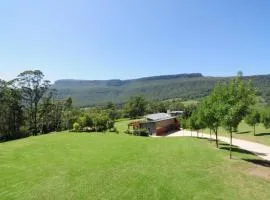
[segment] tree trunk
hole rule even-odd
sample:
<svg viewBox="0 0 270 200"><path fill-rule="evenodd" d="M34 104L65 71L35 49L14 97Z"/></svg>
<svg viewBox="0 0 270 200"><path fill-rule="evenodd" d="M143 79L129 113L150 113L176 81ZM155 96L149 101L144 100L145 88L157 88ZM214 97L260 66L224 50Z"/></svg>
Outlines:
<svg viewBox="0 0 270 200"><path fill-rule="evenodd" d="M256 135L255 132L255 126L257 125L254 125L254 137Z"/></svg>
<svg viewBox="0 0 270 200"><path fill-rule="evenodd" d="M232 132L230 132L230 160L232 157L232 150L231 152L232 146Z"/></svg>
<svg viewBox="0 0 270 200"><path fill-rule="evenodd" d="M216 146L218 149L218 142L217 129L215 130L216 142Z"/></svg>
<svg viewBox="0 0 270 200"><path fill-rule="evenodd" d="M34 109L34 133L36 136L38 132L37 127L37 118L38 106L37 102L35 102Z"/></svg>

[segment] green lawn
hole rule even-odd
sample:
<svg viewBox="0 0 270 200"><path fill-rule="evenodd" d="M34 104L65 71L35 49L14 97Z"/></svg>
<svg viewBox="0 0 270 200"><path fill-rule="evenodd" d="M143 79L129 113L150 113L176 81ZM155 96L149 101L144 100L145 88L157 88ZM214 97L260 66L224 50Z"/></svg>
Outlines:
<svg viewBox="0 0 270 200"><path fill-rule="evenodd" d="M243 139L260 143L268 145L270 145L270 129L265 129L263 125L261 124L257 126L256 127L256 136L254 136L253 131L253 127L250 126L245 123L246 122L241 122L238 128L238 132L234 133L233 132L233 137L236 138ZM222 128L220 128L218 132L218 135L229 136L228 132ZM209 129L206 129L202 131L209 134Z"/></svg>
<svg viewBox="0 0 270 200"><path fill-rule="evenodd" d="M128 129L128 125L130 122L130 120L126 119L119 119L115 124L116 129L120 132L118 133L123 133Z"/></svg>
<svg viewBox="0 0 270 200"><path fill-rule="evenodd" d="M225 143L219 150L206 140L194 138L145 138L112 133L67 133L63 132L28 138L4 143L0 143L0 200L11 199L81 199L113 199L117 200L122 199L170 199L231 199L243 200L254 199L270 199L270 192L269 188L270 182L268 178L260 173L269 173L269 168L253 164L244 160L255 161L259 158L251 154L235 149L234 158L229 161ZM258 177L256 172L260 172Z"/></svg>

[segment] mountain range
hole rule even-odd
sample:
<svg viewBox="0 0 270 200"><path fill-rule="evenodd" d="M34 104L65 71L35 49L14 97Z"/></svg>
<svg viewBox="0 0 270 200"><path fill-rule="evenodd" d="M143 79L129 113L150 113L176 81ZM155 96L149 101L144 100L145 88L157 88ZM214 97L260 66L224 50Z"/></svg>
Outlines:
<svg viewBox="0 0 270 200"><path fill-rule="evenodd" d="M53 87L57 89L59 98L73 97L74 105L84 107L104 104L110 101L114 103L121 104L127 101L130 96L139 95L143 95L149 100L164 100L176 98L183 99L181 100L199 99L208 95L211 91L216 83L230 80L234 77L222 77L204 76L200 73L191 73L187 74L183 74L167 75L146 77L135 79L122 80L118 79L104 80L82 80L64 79L58 80L54 83ZM263 101L269 104L270 100L270 74L264 75L244 76L244 80L251 80L256 88Z"/></svg>

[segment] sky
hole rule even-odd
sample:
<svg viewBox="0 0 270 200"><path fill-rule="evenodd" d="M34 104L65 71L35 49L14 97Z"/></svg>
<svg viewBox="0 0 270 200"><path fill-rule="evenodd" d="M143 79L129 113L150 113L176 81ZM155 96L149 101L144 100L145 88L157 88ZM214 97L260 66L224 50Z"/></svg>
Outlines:
<svg viewBox="0 0 270 200"><path fill-rule="evenodd" d="M9 0L0 2L0 78L6 80L14 78L24 70L30 70L39 69L45 74L45 78L54 81L60 79L125 79L167 74L190 73L199 72L207 76L225 76L236 75L237 71L242 70L244 75L265 74L270 74L270 0L264 0L136 0L38 0Z"/></svg>

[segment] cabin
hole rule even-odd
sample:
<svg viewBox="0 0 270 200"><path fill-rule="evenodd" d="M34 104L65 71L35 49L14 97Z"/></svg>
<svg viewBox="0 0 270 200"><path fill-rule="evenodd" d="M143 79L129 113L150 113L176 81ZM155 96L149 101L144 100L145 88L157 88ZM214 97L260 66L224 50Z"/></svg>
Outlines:
<svg viewBox="0 0 270 200"><path fill-rule="evenodd" d="M176 117L177 116L171 116L170 114L166 113L154 113L156 114L152 114L146 115L144 120L138 122L137 127L142 129L146 129L153 135L155 135L160 136L165 135L172 131L179 130L180 128L180 124Z"/></svg>

